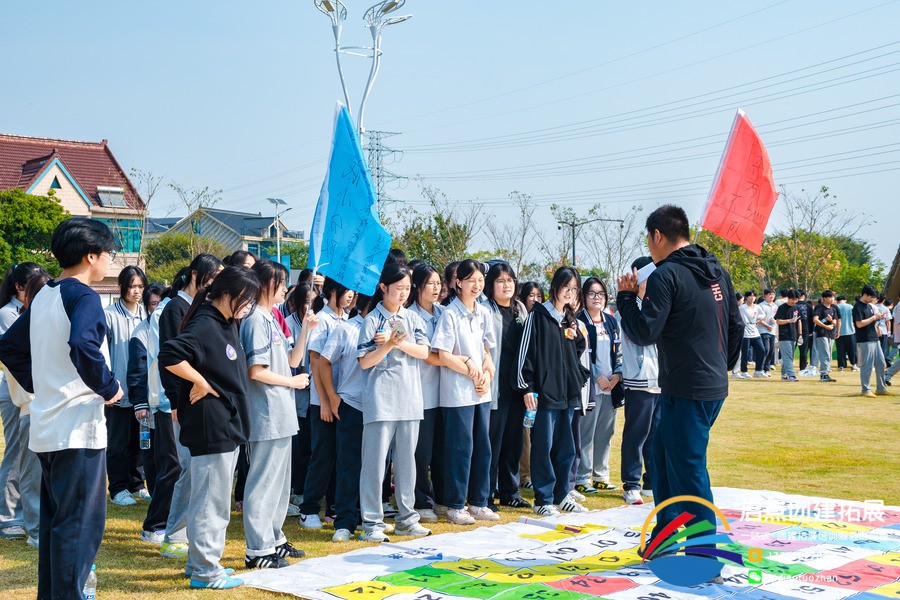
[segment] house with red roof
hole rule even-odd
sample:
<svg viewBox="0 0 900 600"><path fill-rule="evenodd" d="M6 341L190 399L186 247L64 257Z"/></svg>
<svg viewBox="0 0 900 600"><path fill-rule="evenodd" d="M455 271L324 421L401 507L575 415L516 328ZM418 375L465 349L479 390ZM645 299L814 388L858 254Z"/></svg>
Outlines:
<svg viewBox="0 0 900 600"><path fill-rule="evenodd" d="M105 141L90 142L0 134L0 189L22 188L28 194L47 196L52 188L55 197L70 214L97 219L109 225L119 241L120 251L101 285L95 286L103 293L118 294L116 276L124 266L139 263L144 218L146 214L146 205Z"/></svg>

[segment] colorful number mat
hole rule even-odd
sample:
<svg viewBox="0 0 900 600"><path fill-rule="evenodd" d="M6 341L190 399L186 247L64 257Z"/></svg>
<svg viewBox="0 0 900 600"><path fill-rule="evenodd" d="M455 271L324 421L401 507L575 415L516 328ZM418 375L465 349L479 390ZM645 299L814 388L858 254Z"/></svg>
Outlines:
<svg viewBox="0 0 900 600"><path fill-rule="evenodd" d="M684 586L661 580L637 554L645 521L652 516L653 504L633 506L483 527L396 543L368 545L347 553L300 561L288 568L250 572L240 575L249 586L293 595L311 600L345 600L359 598L374 600L576 600L601 597L611 600L688 600L697 598L739 600L882 600L900 597L900 509L876 500L848 501L786 494L770 491L714 488L718 533L729 537L716 547L743 557L743 565L722 559L721 582Z"/></svg>

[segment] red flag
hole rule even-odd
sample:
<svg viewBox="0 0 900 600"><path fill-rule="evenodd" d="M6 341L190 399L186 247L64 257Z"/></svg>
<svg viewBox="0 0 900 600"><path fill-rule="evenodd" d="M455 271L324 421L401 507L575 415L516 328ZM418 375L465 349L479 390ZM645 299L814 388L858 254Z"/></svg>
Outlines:
<svg viewBox="0 0 900 600"><path fill-rule="evenodd" d="M701 227L718 235L759 255L764 238L764 233L778 194L775 189L769 157L756 131L743 111L739 108L707 203Z"/></svg>

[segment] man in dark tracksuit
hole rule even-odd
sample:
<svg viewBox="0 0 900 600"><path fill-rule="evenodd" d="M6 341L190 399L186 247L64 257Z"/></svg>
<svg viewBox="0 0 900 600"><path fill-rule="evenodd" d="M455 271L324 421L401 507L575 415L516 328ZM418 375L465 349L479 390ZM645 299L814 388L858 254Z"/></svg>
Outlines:
<svg viewBox="0 0 900 600"><path fill-rule="evenodd" d="M636 273L620 277L618 285L617 305L626 330L631 333L635 342L642 345L658 344L660 366L660 419L652 447L652 488L656 505L676 496L691 495L713 501L706 463L709 432L721 409L728 392L728 374L739 359L743 327L731 280L716 258L701 247L690 244L689 224L683 209L666 204L651 213L647 220L649 250L657 269L650 275L642 305L638 306ZM697 516L687 526L705 520L715 525L715 512L697 503L675 503L659 511L651 540L685 510Z"/></svg>

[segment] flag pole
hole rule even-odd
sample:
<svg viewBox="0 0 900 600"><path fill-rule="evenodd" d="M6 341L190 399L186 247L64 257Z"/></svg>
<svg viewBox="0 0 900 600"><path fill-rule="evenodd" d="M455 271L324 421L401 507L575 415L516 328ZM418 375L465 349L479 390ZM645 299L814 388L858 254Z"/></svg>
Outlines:
<svg viewBox="0 0 900 600"><path fill-rule="evenodd" d="M722 169L726 158L734 142L734 137L738 122L746 113L739 107L736 112L726 145L722 154L720 160L713 183L708 194L707 201L701 219L700 223L695 234L693 243L696 244L703 229L702 225L705 221L713 199L713 193L717 188L722 176Z"/></svg>

